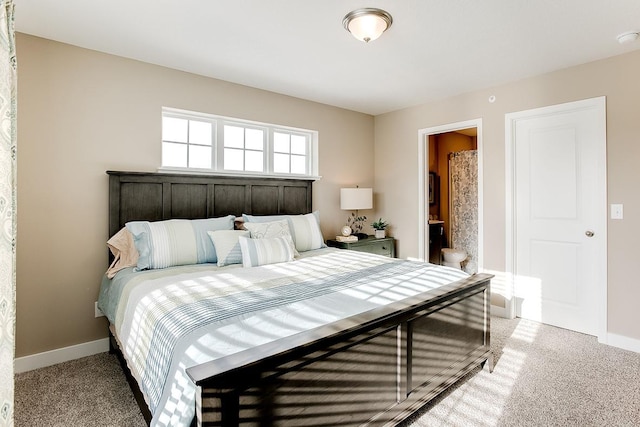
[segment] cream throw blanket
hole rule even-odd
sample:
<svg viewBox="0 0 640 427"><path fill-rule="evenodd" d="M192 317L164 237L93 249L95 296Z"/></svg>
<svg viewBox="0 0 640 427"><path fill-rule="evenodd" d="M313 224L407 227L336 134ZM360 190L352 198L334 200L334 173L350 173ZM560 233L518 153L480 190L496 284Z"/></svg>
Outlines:
<svg viewBox="0 0 640 427"><path fill-rule="evenodd" d="M132 234L124 227L107 241L107 245L114 257L113 261L106 272L108 278L113 278L118 271L128 267L136 267L139 255L134 243Z"/></svg>

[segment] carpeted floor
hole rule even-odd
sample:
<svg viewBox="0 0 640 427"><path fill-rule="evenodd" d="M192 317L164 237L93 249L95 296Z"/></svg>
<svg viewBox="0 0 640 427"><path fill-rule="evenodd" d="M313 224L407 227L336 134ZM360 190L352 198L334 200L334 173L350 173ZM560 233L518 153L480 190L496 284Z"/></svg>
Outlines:
<svg viewBox="0 0 640 427"><path fill-rule="evenodd" d="M598 344L594 337L519 319L511 320L492 318L492 347L496 362L494 372L489 374L487 368L473 372L413 416L405 425L415 427L534 426L640 426L640 354ZM146 426L115 356L103 353L97 355L17 375L15 389L16 403L15 426Z"/></svg>

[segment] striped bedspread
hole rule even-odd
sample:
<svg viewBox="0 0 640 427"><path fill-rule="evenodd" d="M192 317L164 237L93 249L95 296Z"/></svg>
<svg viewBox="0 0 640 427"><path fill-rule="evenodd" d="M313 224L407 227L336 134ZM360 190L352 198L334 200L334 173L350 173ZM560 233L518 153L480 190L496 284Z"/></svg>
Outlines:
<svg viewBox="0 0 640 427"><path fill-rule="evenodd" d="M188 426L193 418L195 407L195 386L186 373L186 368L311 329L391 303L463 278L466 274L458 270L422 263L394 259L358 252L327 248L303 253L302 257L292 262L249 268L234 266L218 268L211 264L184 266L135 273L130 269L122 270L111 280L104 279L100 292L99 306L114 327L123 352L133 375L137 380L153 415L152 426Z"/></svg>

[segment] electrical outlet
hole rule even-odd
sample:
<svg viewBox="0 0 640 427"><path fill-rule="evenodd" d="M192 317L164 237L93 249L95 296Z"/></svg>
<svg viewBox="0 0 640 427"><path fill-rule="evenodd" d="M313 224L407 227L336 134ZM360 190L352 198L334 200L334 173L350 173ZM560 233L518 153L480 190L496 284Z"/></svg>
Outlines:
<svg viewBox="0 0 640 427"><path fill-rule="evenodd" d="M611 204L611 219L623 219L623 205L621 204Z"/></svg>
<svg viewBox="0 0 640 427"><path fill-rule="evenodd" d="M95 312L95 316L96 318L100 317L104 317L105 316L104 313L101 312L98 307L98 303L96 300L94 308Z"/></svg>

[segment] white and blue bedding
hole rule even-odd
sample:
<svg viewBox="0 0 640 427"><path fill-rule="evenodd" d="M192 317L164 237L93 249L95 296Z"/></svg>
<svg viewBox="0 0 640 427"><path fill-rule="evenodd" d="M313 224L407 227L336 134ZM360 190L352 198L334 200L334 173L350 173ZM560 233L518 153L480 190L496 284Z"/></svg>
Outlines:
<svg viewBox="0 0 640 427"><path fill-rule="evenodd" d="M326 248L307 252L294 261L247 268L236 265L218 267L213 264L201 264L138 272L130 268L121 271L111 280L105 279L100 289L99 306L111 323L131 371L140 386L153 416L151 426L188 426L194 417L196 387L185 372L187 368L318 327L439 287L468 276L460 270L352 251Z"/></svg>

